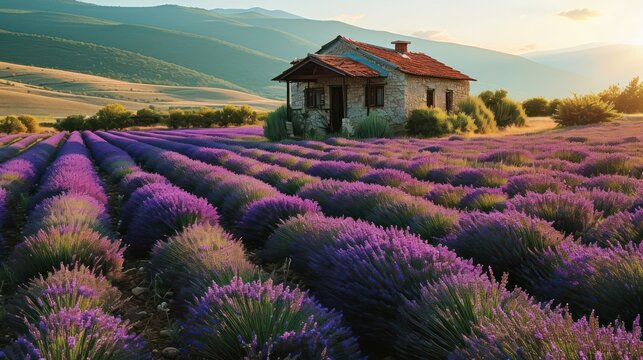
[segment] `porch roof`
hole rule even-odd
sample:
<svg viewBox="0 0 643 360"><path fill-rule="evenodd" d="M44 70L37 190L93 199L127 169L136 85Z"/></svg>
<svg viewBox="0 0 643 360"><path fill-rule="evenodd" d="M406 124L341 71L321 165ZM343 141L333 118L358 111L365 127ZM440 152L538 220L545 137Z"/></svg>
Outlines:
<svg viewBox="0 0 643 360"><path fill-rule="evenodd" d="M310 54L305 58L293 62L293 66L285 71L281 74L273 79L275 81L293 81L297 82L314 81L321 78L339 77L348 77L371 78L385 77L387 74L380 70L368 65L366 62L361 62L352 57L346 56Z"/></svg>

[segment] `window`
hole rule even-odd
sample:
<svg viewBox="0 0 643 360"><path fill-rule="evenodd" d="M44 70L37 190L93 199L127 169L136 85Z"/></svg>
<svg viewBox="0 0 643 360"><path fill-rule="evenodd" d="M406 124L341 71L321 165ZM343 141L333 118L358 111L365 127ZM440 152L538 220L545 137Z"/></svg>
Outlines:
<svg viewBox="0 0 643 360"><path fill-rule="evenodd" d="M428 89L427 92L427 107L431 108L435 107L435 89Z"/></svg>
<svg viewBox="0 0 643 360"><path fill-rule="evenodd" d="M453 110L453 91L451 90L447 90L446 93L446 108L447 112L451 113Z"/></svg>
<svg viewBox="0 0 643 360"><path fill-rule="evenodd" d="M325 96L323 88L312 88L305 91L305 106L308 108L322 108L325 104Z"/></svg>
<svg viewBox="0 0 643 360"><path fill-rule="evenodd" d="M366 106L370 108L371 107L380 107L384 106L384 85L370 85L366 87Z"/></svg>

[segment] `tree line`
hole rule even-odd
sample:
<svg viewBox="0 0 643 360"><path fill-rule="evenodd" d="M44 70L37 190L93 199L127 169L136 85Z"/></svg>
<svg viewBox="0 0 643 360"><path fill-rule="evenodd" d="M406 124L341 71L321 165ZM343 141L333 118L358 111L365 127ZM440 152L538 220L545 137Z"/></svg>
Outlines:
<svg viewBox="0 0 643 360"><path fill-rule="evenodd" d="M77 115L71 115L57 121L54 125L55 130L63 131L88 130L94 131L99 130L121 130L131 127L142 127L158 125L164 125L170 128L187 128L196 127L200 128L238 126L257 124L264 119L265 113L257 111L248 106L237 106L227 105L220 109L205 107L194 110L172 109L168 111L162 111L152 106L133 112L126 109L123 105L115 103L106 105L93 116Z"/></svg>

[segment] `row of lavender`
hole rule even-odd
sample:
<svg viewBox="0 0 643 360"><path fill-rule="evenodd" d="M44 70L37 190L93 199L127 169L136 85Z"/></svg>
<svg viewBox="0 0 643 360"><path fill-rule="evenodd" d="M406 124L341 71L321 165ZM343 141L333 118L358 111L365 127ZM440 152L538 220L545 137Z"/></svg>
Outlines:
<svg viewBox="0 0 643 360"><path fill-rule="evenodd" d="M144 359L150 357L141 338L130 333L131 325L112 314L118 311L121 304L121 292L110 283L121 276L124 248L114 238L107 209L107 196L79 133L73 133L61 148L55 161L46 169L36 192L27 204L28 220L21 233L22 240L7 258L6 271L14 291L8 303L7 327L19 336L16 341L2 351L2 358L13 359ZM31 179L22 186L34 183L54 153L57 145L65 134L61 132L24 153L26 170L31 175L22 178Z"/></svg>
<svg viewBox="0 0 643 360"><path fill-rule="evenodd" d="M516 196L509 203L509 208L503 213L480 214L476 212L463 214L436 206L427 201L410 196L394 189L371 185L317 180L296 193L301 197L316 200L328 215L345 216L367 220L385 226L409 227L411 231L428 240L438 239L460 255L492 268L497 273L510 272L510 283L522 286L543 300L551 299L570 304L576 315L587 314L594 310L605 323L620 317L630 324L643 309L640 294L642 252L640 243L643 232L643 209L630 198L618 192L605 192L614 200L609 207L614 214L601 222L597 227L592 227L601 217L591 202L569 193L556 194L550 191L543 194L529 192L524 196ZM166 139L127 135L131 138L183 153L191 157L265 180L277 186L282 179L290 183L299 181L307 175L290 171L273 183L266 175L276 168L240 157L226 150L217 150L170 142ZM607 249L601 249L593 245L581 246L570 239L565 239L565 234L585 234L583 240L587 243L597 243ZM621 182L623 191L637 192L638 180L630 178L631 182ZM598 184L611 178L600 177L591 179L589 184ZM255 229L253 234L247 230L245 238L252 239L258 235ZM553 229L545 220L553 221ZM593 274L595 268L600 275ZM316 179L307 177L308 182ZM594 194L603 191L595 189Z"/></svg>
<svg viewBox="0 0 643 360"><path fill-rule="evenodd" d="M356 342L348 329L342 325L339 315L318 305L314 299L298 289L276 284L247 260L243 247L219 226L217 212L209 203L172 185L163 176L145 172L137 166L128 154L91 133L85 133L85 138L93 151L99 164L119 186L125 197L121 212L121 230L128 245L139 253L150 253L150 274L171 291L180 305L174 312L183 325L182 348L185 355L194 357L230 359L243 358L341 358L349 359L360 358ZM146 157L138 160L151 163L163 156L158 150L142 147Z"/></svg>
<svg viewBox="0 0 643 360"><path fill-rule="evenodd" d="M519 343L530 342L535 356L544 356L548 351L553 357L576 356L581 352L590 353L598 351L616 356L641 353L638 324L633 326L634 333L624 333L622 329L600 328L594 318L574 323L564 311L549 309L535 303L520 292L511 295L524 300L517 308L526 310L522 315L512 313L513 307L477 308L489 302L486 295L491 288L501 289L504 295L504 286L482 275L480 269L457 258L445 248L428 245L415 236L398 230L385 230L363 222L322 217L314 206L299 199L280 195L276 189L248 176L235 174L221 167L208 165L179 154L141 143L137 137L100 133L102 137L127 151L146 166L164 175L181 187L206 198L220 209L224 226L242 236L246 245L256 252L258 261L272 263L271 250L278 262L290 257L297 273L323 303L341 310L364 344L383 353L395 351L402 353L415 346L422 347L408 356L421 356L432 353L444 355L459 347L463 357L487 351L490 357L509 351L521 351ZM477 300L466 300L466 314L475 314L475 319L453 311L453 288L469 282L462 279L452 282L448 278L455 275L472 278ZM534 337L533 329L523 324L540 325L537 321L557 323L559 327L547 335ZM442 295L445 308L434 316L426 315L427 310L440 308L434 303L425 307L418 299L426 294L429 303ZM295 223L292 237L277 235L291 223ZM283 226L281 222L299 214L302 219L293 219ZM479 334L488 333L467 339L472 328ZM500 304L512 303L502 294ZM520 318L539 320L512 323ZM441 338L445 333L456 334L446 340ZM276 235L272 249L268 245ZM198 150L183 147L181 151ZM458 322L452 316L462 316ZM550 344L544 351L542 344ZM514 337L519 332L525 337ZM404 343L413 338L413 344ZM501 313L507 316L492 315Z"/></svg>

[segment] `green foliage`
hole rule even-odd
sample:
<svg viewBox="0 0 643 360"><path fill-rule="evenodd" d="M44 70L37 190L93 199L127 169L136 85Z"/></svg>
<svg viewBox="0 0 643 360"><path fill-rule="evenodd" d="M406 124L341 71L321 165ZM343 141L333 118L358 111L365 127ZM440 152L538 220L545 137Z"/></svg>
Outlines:
<svg viewBox="0 0 643 360"><path fill-rule="evenodd" d="M619 115L615 110L613 105L604 101L597 95L574 95L573 97L561 100L556 112L553 117L560 126L568 126L592 124L611 121L619 117Z"/></svg>
<svg viewBox="0 0 643 360"><path fill-rule="evenodd" d="M250 107L246 105L242 106L235 106L227 105L220 109L215 109L204 107L198 110L188 110L176 109L170 110L169 115L165 120L167 126L174 129L195 127L206 128L214 126L222 127L235 126L252 125L258 123L258 113Z"/></svg>
<svg viewBox="0 0 643 360"><path fill-rule="evenodd" d="M526 116L521 104L511 100L507 97L507 91L502 89L498 90L492 91L483 91L479 96L487 107L493 112L496 123L499 127L516 126L524 126L526 123Z"/></svg>
<svg viewBox="0 0 643 360"><path fill-rule="evenodd" d="M432 137L444 135L444 124L446 123L447 113L443 110L439 108L433 108L429 109L421 109L413 110L407 122L406 127L407 133L412 136L423 136Z"/></svg>
<svg viewBox="0 0 643 360"><path fill-rule="evenodd" d="M462 113L448 115L447 120L448 129L453 133L460 134L466 134L476 132L477 128L475 121L472 117L466 114Z"/></svg>
<svg viewBox="0 0 643 360"><path fill-rule="evenodd" d="M476 131L477 127L473 118L465 113L453 114L448 114L443 110L439 108L432 108L430 109L419 109L412 112L407 122L406 127L407 133L412 136L421 136L434 137L449 134L464 134Z"/></svg>
<svg viewBox="0 0 643 360"><path fill-rule="evenodd" d="M137 125L142 126L149 126L161 123L164 120L165 116L155 108L152 106L138 110L136 114L133 118L133 122Z"/></svg>
<svg viewBox="0 0 643 360"><path fill-rule="evenodd" d="M556 99L551 100L548 105L547 114L547 116L553 116L556 112L561 102L561 100L556 98Z"/></svg>
<svg viewBox="0 0 643 360"><path fill-rule="evenodd" d="M506 98L501 100L495 105L493 109L497 125L500 127L516 126L521 127L526 125L527 117L520 103Z"/></svg>
<svg viewBox="0 0 643 360"><path fill-rule="evenodd" d="M522 105L527 116L532 117L550 116L549 109L549 104L548 100L542 97L536 97L523 101Z"/></svg>
<svg viewBox="0 0 643 360"><path fill-rule="evenodd" d="M643 83L638 76L631 80L629 84L622 90L616 85L612 85L597 95L604 101L608 103L613 103L616 110L623 113L639 113L643 112Z"/></svg>
<svg viewBox="0 0 643 360"><path fill-rule="evenodd" d="M499 89L494 91L488 90L481 92L479 96L488 108L493 110L493 108L499 104L502 100L507 98L508 92L503 89Z"/></svg>
<svg viewBox="0 0 643 360"><path fill-rule="evenodd" d="M18 120L27 128L27 132L30 133L35 133L40 132L40 127L36 118L30 115L20 115L19 117L18 115Z"/></svg>
<svg viewBox="0 0 643 360"><path fill-rule="evenodd" d="M306 138L316 138L316 131L310 120L310 113L307 111L297 112L292 112L293 134L294 136Z"/></svg>
<svg viewBox="0 0 643 360"><path fill-rule="evenodd" d="M491 133L496 131L496 121L493 113L479 97L470 96L458 103L458 111L469 116L474 120L476 128L476 132L481 133Z"/></svg>
<svg viewBox="0 0 643 360"><path fill-rule="evenodd" d="M18 33L2 32L0 36L0 48L13 50L0 53L0 60L9 62L74 71L128 81L153 84L172 85L223 87L239 90L244 90L235 85L212 76L173 63L142 55L138 52L125 51L111 47L101 46L84 42L72 41L54 37Z"/></svg>
<svg viewBox="0 0 643 360"><path fill-rule="evenodd" d="M58 119L54 127L57 131L67 131L86 130L86 117L83 115L70 115L63 119Z"/></svg>
<svg viewBox="0 0 643 360"><path fill-rule="evenodd" d="M390 138L393 136L393 132L390 126L390 122L388 118L374 111L372 112L366 117L358 121L354 129L353 135L357 138Z"/></svg>
<svg viewBox="0 0 643 360"><path fill-rule="evenodd" d="M271 141L280 141L287 138L288 136L286 125L287 117L287 111L288 111L286 106L282 106L277 109L269 114L265 122L264 127L264 136Z"/></svg>
<svg viewBox="0 0 643 360"><path fill-rule="evenodd" d="M28 130L26 126L20 121L18 117L14 116L8 116L0 120L0 133L13 134L22 133L26 133Z"/></svg>
<svg viewBox="0 0 643 360"><path fill-rule="evenodd" d="M96 115L96 119L99 129L106 130L115 129L120 130L133 125L132 118L132 113L126 109L123 105L114 103L115 104L108 104L98 111Z"/></svg>

